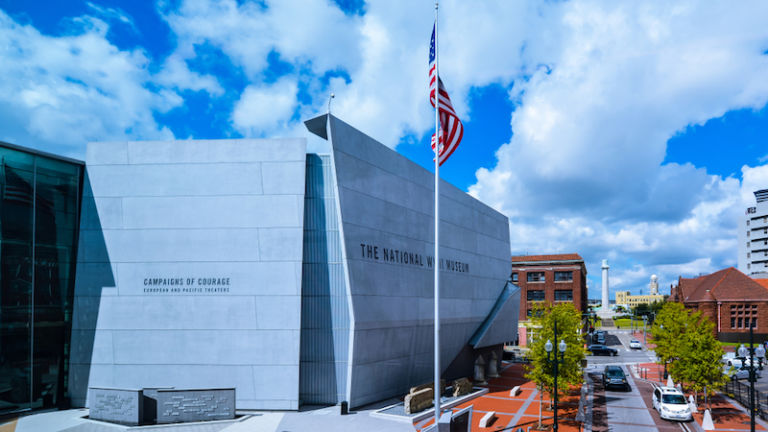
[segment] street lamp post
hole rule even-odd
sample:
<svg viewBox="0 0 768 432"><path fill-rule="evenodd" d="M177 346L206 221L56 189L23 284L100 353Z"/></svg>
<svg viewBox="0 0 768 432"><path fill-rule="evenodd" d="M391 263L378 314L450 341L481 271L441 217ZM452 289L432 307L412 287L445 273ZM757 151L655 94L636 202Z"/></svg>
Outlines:
<svg viewBox="0 0 768 432"><path fill-rule="evenodd" d="M548 339L545 345L545 350L547 354L547 361L553 364L554 371L554 415L553 432L558 432L558 388L557 384L558 374L558 365L564 362L564 356L567 346L564 340L561 340L558 345L559 355L556 351L554 355L554 360L551 359L551 355L553 348L553 343ZM555 321L554 328L554 338L557 343L557 336L558 338L557 330L557 326Z"/></svg>
<svg viewBox="0 0 768 432"><path fill-rule="evenodd" d="M668 360L664 359L664 372L663 379L668 379L667 365L667 361ZM664 327L662 323L659 327L663 332Z"/></svg>
<svg viewBox="0 0 768 432"><path fill-rule="evenodd" d="M750 432L755 432L755 392L756 370L754 363L755 357L757 357L759 364L759 369L762 369L762 363L765 357L766 350L761 343L755 350L754 345L754 334L753 336L754 321L751 321L749 329L749 340L750 346L748 350L742 343L738 350L738 357L742 362L742 366L746 361L748 354L749 356L749 367L748 365L750 388Z"/></svg>

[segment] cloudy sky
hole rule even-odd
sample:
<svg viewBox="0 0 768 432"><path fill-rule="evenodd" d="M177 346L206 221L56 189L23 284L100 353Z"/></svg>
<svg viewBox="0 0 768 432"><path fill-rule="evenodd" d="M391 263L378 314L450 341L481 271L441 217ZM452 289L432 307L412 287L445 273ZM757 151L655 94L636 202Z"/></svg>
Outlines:
<svg viewBox="0 0 768 432"><path fill-rule="evenodd" d="M610 260L612 289L647 293L650 274L658 273L664 293L679 275L692 276L736 265L736 223L754 201L752 190L768 187L768 25L767 1L568 1L448 0L441 2L439 42L441 76L465 125L465 140L440 172L444 178L509 216L512 254L580 253L587 261L592 297L599 298L600 259ZM337 94L331 109L337 116L422 165L432 163L428 143L434 117L427 99L427 55L435 8L432 0L353 0L205 1L199 0L111 1L0 0L0 140L82 159L88 140L308 136L300 121L325 111L330 91Z"/></svg>

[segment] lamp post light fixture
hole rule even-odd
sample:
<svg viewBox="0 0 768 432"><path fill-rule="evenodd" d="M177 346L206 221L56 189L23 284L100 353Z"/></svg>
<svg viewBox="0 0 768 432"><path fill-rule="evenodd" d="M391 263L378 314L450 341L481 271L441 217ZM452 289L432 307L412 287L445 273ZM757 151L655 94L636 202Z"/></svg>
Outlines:
<svg viewBox="0 0 768 432"><path fill-rule="evenodd" d="M748 369L749 373L750 391L750 431L755 432L755 393L756 371L754 361L756 356L759 364L759 370L762 370L762 364L765 358L766 351L761 343L756 349L754 346L754 336L753 331L754 325L754 321L751 321L749 329L749 341L750 345L748 349L743 343L737 350L738 357L742 362L742 367L744 367L748 356L749 358L749 364Z"/></svg>
<svg viewBox="0 0 768 432"><path fill-rule="evenodd" d="M568 345L562 339L558 345L559 356L555 351L554 360L550 358L554 347L550 339L545 344L545 350L547 354L547 361L553 365L554 379L554 416L553 431L558 432L558 388L557 384L558 374L558 365L564 363L564 355ZM554 328L554 338L556 342L558 337L557 330L557 326L555 321Z"/></svg>

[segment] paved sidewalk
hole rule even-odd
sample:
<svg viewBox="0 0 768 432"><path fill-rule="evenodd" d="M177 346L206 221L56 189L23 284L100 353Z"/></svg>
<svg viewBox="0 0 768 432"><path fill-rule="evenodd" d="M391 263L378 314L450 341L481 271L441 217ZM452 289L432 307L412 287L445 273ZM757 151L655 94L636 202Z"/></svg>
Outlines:
<svg viewBox="0 0 768 432"><path fill-rule="evenodd" d="M534 383L523 377L525 373L523 364L503 362L501 377L489 380L487 387L490 391L484 395L453 408L453 412L469 406L473 406L472 423L472 431L482 432L489 431L508 431L513 432L520 428L527 432L528 428L534 429L538 425L539 411L540 407L544 425L553 425L553 412L549 405L549 397L547 393L541 394L535 387ZM578 408L580 396L580 388L575 388L568 397L561 398L558 411L558 423L560 432L580 432L580 424L574 420ZM486 428L479 428L480 419L489 411L494 411L497 417L496 421ZM414 424L415 429L420 431L434 422L433 418ZM510 390L516 386L521 386L521 393L514 397L510 396Z"/></svg>

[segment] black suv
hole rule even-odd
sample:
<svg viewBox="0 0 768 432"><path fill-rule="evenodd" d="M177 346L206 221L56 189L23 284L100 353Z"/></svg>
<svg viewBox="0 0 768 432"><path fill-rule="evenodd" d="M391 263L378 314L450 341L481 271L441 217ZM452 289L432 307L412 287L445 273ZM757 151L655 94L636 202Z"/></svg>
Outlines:
<svg viewBox="0 0 768 432"><path fill-rule="evenodd" d="M614 356L618 355L618 350L606 346L601 344L588 345L587 351L591 352L592 355L605 355Z"/></svg>
<svg viewBox="0 0 768 432"><path fill-rule="evenodd" d="M620 387L628 391L630 390L630 386L628 382L625 374L623 370L620 366L609 366L611 365L605 367L603 375L603 384L604 388L615 387Z"/></svg>

